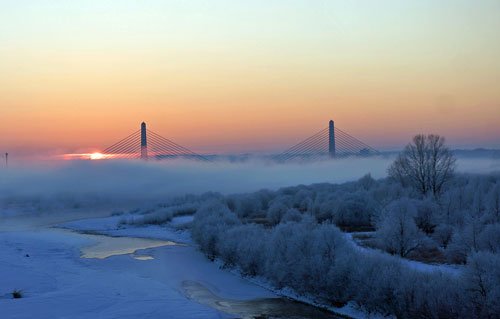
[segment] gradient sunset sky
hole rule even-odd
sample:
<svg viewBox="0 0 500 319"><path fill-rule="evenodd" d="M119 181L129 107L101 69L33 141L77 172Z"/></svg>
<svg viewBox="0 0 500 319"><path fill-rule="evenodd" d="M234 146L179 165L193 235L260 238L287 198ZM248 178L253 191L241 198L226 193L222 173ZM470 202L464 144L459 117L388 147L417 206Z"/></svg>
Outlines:
<svg viewBox="0 0 500 319"><path fill-rule="evenodd" d="M402 147L416 132L443 134L453 147L500 147L500 0L332 1L241 1L93 0L77 1L49 0L0 0L0 152L23 153L92 151L101 149L138 129L141 121L146 121L151 129L201 153L282 150L327 126L328 119L333 119L339 127L378 149L396 149Z"/></svg>

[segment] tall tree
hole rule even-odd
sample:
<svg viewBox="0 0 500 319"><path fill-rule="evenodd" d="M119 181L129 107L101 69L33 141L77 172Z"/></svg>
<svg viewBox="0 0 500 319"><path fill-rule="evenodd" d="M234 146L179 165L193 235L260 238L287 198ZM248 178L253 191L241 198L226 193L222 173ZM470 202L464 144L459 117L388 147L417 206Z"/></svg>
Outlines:
<svg viewBox="0 0 500 319"><path fill-rule="evenodd" d="M449 148L445 144L445 138L434 134L427 135L419 134L414 137L411 143L409 143L388 170L389 176L399 181L403 184L408 184L414 187L421 193L425 195L431 193L438 197L441 194L444 184L450 180L453 175L456 164L456 160Z"/></svg>

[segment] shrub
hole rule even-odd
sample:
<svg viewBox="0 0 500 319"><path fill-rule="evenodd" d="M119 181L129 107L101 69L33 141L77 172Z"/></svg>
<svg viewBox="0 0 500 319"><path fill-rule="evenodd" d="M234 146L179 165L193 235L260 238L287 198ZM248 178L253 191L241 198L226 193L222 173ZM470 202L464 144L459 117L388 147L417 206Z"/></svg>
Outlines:
<svg viewBox="0 0 500 319"><path fill-rule="evenodd" d="M11 294L14 299L19 299L23 297L23 294L21 290L13 290Z"/></svg>

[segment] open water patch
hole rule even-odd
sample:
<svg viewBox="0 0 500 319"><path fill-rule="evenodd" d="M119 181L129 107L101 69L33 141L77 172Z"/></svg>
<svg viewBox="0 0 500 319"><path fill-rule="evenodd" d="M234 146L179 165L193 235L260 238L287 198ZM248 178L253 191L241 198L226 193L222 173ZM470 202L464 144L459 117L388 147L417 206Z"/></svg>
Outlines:
<svg viewBox="0 0 500 319"><path fill-rule="evenodd" d="M187 298L226 313L247 319L255 318L306 319L332 319L341 318L328 311L303 303L280 297L272 298L260 298L245 300L236 300L219 297L202 284L194 281L183 281L182 287Z"/></svg>

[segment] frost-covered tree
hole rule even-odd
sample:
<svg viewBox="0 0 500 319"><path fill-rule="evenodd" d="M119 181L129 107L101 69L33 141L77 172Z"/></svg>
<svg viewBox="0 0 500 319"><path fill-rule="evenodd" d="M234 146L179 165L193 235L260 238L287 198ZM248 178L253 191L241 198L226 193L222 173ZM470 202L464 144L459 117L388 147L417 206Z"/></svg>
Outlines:
<svg viewBox="0 0 500 319"><path fill-rule="evenodd" d="M291 209L290 209L285 213L281 219L281 222L300 222L303 218L302 214L297 209L293 208Z"/></svg>
<svg viewBox="0 0 500 319"><path fill-rule="evenodd" d="M358 184L365 190L367 191L372 188L377 184L375 180L371 175L372 174L367 174L358 180Z"/></svg>
<svg viewBox="0 0 500 319"><path fill-rule="evenodd" d="M267 212L267 219L273 224L277 224L281 221L282 217L286 214L289 209L286 205L281 202L277 201L279 202L273 202L270 206Z"/></svg>
<svg viewBox="0 0 500 319"><path fill-rule="evenodd" d="M230 211L226 205L216 200L207 202L200 207L195 214L195 218L198 222L194 223L192 227L192 235L195 241L199 243L201 249L209 258L213 258L219 254L218 243L220 240L220 236L226 231L236 225L240 225L241 222L234 213Z"/></svg>
<svg viewBox="0 0 500 319"><path fill-rule="evenodd" d="M428 235L433 233L435 228L438 224L439 206L433 201L429 199L424 200L416 202L417 213L415 219L418 228Z"/></svg>
<svg viewBox="0 0 500 319"><path fill-rule="evenodd" d="M464 213L464 223L453 236L447 253L453 262L465 263L467 256L471 253L481 250L481 235L485 228L484 215L481 211L470 209ZM482 241L485 242L484 238Z"/></svg>
<svg viewBox="0 0 500 319"><path fill-rule="evenodd" d="M421 243L421 235L415 223L416 209L413 203L409 199L405 198L392 203L389 207L387 211L383 214L381 219L377 226L377 233L376 235L382 248L392 254L396 254L402 257L406 257L409 253L418 248Z"/></svg>
<svg viewBox="0 0 500 319"><path fill-rule="evenodd" d="M495 223L497 224L492 224L486 225L479 235L477 239L477 245L479 250L483 251L487 251L495 253L500 253L500 223Z"/></svg>
<svg viewBox="0 0 500 319"><path fill-rule="evenodd" d="M411 143L406 146L404 150L390 167L388 171L389 176L399 181L404 184L410 184L422 194L432 193L436 196L440 195L444 186L452 177L455 167L455 159L452 153L446 145L444 137L432 134L428 135L419 134L414 137Z"/></svg>
<svg viewBox="0 0 500 319"><path fill-rule="evenodd" d="M500 255L486 252L480 252L472 255L468 260L465 275L466 290L468 294L468 305L470 309L470 317L483 318L498 318L500 313Z"/></svg>
<svg viewBox="0 0 500 319"><path fill-rule="evenodd" d="M497 183L491 190L489 194L488 195L487 203L487 207L489 211L489 215L490 215L493 222L500 223L500 185Z"/></svg>
<svg viewBox="0 0 500 319"><path fill-rule="evenodd" d="M366 192L362 191L354 194L349 194L340 199L335 212L333 219L336 225L345 227L350 226L371 226L373 215L374 217L376 203L370 200Z"/></svg>
<svg viewBox="0 0 500 319"><path fill-rule="evenodd" d="M265 263L265 256L268 233L262 226L252 224L247 225L239 225L232 227L225 232L221 234L220 239L217 243L219 253L226 266L239 266L244 273L248 275L254 276L262 273L262 270Z"/></svg>
<svg viewBox="0 0 500 319"><path fill-rule="evenodd" d="M442 248L446 249L451 241L454 233L454 227L450 225L446 224L441 224L436 227L432 236L432 237Z"/></svg>
<svg viewBox="0 0 500 319"><path fill-rule="evenodd" d="M335 215L336 205L337 205L337 201L333 199L329 199L325 200L322 200L322 201L318 203L317 210L315 215L319 222L330 220L330 221L333 220L333 216Z"/></svg>

